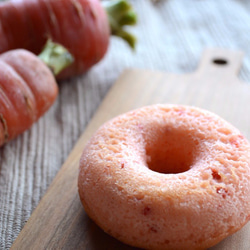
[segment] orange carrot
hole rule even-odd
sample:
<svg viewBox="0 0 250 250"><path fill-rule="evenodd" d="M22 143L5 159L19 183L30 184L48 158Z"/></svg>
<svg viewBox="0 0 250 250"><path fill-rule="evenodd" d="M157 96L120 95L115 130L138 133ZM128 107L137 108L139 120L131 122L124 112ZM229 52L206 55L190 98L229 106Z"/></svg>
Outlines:
<svg viewBox="0 0 250 250"><path fill-rule="evenodd" d="M89 69L103 58L108 48L110 33L112 32L117 35L123 37L129 44L133 46L134 40L132 36L122 30L123 25L135 24L135 17L131 10L131 6L124 0L115 1L114 6L107 5L108 12L104 9L99 0L13 0L0 3L0 53L17 48L24 48L36 54L40 53L43 46L48 38L64 46L72 54L75 59L74 63L60 74L57 78L65 78L86 72ZM109 23L111 22L111 29Z"/></svg>
<svg viewBox="0 0 250 250"><path fill-rule="evenodd" d="M72 59L66 50L61 46L53 44L49 41L42 54L42 58L46 58L48 62L49 67L38 57L34 54L26 50L22 49L11 50L0 55L0 146L12 139L32 126L50 107L54 102L58 93L58 87L55 79L54 74L58 73L72 62Z"/></svg>
<svg viewBox="0 0 250 250"><path fill-rule="evenodd" d="M58 91L54 76L46 65L32 53L21 49L19 50L15 50L4 53L0 56L0 145L1 145L17 136L19 134L31 127L31 126L38 118L44 114L53 103L57 95Z"/></svg>

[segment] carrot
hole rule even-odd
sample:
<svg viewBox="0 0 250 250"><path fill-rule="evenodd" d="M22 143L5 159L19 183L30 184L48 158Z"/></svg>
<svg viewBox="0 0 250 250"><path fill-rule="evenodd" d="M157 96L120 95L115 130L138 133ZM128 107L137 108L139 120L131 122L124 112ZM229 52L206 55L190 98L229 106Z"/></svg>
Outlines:
<svg viewBox="0 0 250 250"><path fill-rule="evenodd" d="M52 72L49 68L53 70L55 74L60 72L72 59L65 50L59 46L59 51L52 47L55 46L48 41L48 45L45 49L42 55L47 55L47 61L50 62L48 67L41 59L34 54L26 50L22 49L11 50L0 55L0 146L12 139L32 126L50 107L54 102L58 93L58 87L54 76ZM54 63L54 55L59 58L59 63ZM60 59L65 57L66 54L66 61ZM62 66L62 61L64 62Z"/></svg>
<svg viewBox="0 0 250 250"><path fill-rule="evenodd" d="M111 1L105 2L105 9L98 0L14 0L0 3L0 53L17 48L23 48L36 54L40 53L41 50L48 38L64 46L72 54L75 59L74 63L57 76L58 79L67 78L76 75L84 73L103 58L108 48L111 33L121 37L133 47L135 43L134 37L122 29L126 25L131 25L136 23L136 17L131 7L125 0Z"/></svg>

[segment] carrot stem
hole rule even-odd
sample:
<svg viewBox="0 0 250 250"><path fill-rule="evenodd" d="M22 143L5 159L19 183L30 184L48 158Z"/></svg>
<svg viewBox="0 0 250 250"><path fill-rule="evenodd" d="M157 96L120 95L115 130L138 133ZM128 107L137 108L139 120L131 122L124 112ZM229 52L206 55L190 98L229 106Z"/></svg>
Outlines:
<svg viewBox="0 0 250 250"><path fill-rule="evenodd" d="M61 45L57 43L53 42L49 39L45 45L43 50L42 51L38 56L52 71L55 76L59 74L60 72L71 64L72 64L74 60L73 56L69 53L67 49Z"/></svg>
<svg viewBox="0 0 250 250"><path fill-rule="evenodd" d="M134 49L135 48L136 40L135 36L128 32L124 29L124 26L129 25L135 25L137 22L137 16L133 9L131 4L130 4L125 0L115 0L111 1L103 1L103 5L108 15L108 17L111 29L111 34L122 38L123 39L128 43L130 47Z"/></svg>

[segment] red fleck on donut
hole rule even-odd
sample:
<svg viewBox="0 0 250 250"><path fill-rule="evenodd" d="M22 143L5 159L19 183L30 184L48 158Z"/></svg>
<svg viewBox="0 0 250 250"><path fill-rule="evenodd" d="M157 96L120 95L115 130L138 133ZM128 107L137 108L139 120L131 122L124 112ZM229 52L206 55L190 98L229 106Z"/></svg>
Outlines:
<svg viewBox="0 0 250 250"><path fill-rule="evenodd" d="M78 182L80 199L87 213L104 231L126 244L147 249L206 249L216 244L223 239L243 227L250 218L250 144L236 128L218 116L208 111L194 107L175 105L152 105L132 111L117 117L101 126L93 136L84 149L80 162L80 169Z"/></svg>

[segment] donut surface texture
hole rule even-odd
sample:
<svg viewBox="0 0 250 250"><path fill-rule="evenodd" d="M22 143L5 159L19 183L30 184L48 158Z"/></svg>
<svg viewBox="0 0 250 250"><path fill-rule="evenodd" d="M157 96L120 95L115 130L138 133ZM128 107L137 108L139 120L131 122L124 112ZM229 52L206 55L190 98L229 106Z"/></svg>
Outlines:
<svg viewBox="0 0 250 250"><path fill-rule="evenodd" d="M152 105L128 112L109 121L100 127L92 137L84 149L80 162L80 169L78 181L79 195L86 212L104 231L126 244L146 249L206 249L216 244L229 235L243 227L250 218L250 144L237 129L218 116L208 111L193 107L176 105Z"/></svg>

